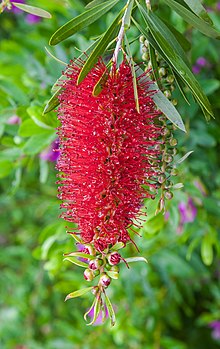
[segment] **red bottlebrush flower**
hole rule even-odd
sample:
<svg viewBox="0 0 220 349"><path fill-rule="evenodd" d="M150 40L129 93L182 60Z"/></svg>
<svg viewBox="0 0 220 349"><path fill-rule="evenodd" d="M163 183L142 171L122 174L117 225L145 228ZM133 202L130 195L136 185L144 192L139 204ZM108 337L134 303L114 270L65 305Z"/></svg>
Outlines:
<svg viewBox="0 0 220 349"><path fill-rule="evenodd" d="M76 84L81 67L80 63L71 62L66 72L67 79L62 83L62 92L59 97L60 101L58 116L61 122L61 126L58 131L60 140L60 155L57 166L59 172L59 197L63 202L60 206L66 210L61 214L65 220L77 223L83 242L93 244L98 251L102 251L107 247L120 241L126 243L130 238L127 230L132 224L132 220L136 218L144 198L151 196L149 186L154 187L158 174L151 163L160 162L160 149L154 146L160 142L160 126L154 122L159 114L151 98L152 92L148 91L149 84L147 80L142 77L138 79L138 89L140 113L136 110L132 81L132 74L130 66L126 61L122 62L119 68L113 67L102 91L98 96L93 96L92 92L95 85L107 69L104 63L100 60L80 85Z"/></svg>

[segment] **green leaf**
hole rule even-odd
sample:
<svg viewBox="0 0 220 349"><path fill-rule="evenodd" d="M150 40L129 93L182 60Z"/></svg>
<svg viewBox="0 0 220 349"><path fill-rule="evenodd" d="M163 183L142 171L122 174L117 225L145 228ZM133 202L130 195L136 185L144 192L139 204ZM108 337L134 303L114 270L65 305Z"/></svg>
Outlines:
<svg viewBox="0 0 220 349"><path fill-rule="evenodd" d="M138 257L130 257L125 259L125 260L127 263L138 262L142 261L143 262L148 263L147 259L146 258L137 256Z"/></svg>
<svg viewBox="0 0 220 349"><path fill-rule="evenodd" d="M177 183L173 185L172 188L174 190L181 189L185 186L184 185L183 183Z"/></svg>
<svg viewBox="0 0 220 349"><path fill-rule="evenodd" d="M45 49L49 56L59 63L63 64L63 65L67 66L68 64L59 59L49 51L49 50L45 45Z"/></svg>
<svg viewBox="0 0 220 349"><path fill-rule="evenodd" d="M18 131L18 135L22 137L29 137L38 134L40 134L45 131L43 129L37 125L36 124L32 119L28 119L23 121L22 122L20 126Z"/></svg>
<svg viewBox="0 0 220 349"><path fill-rule="evenodd" d="M184 62L189 68L191 66L190 65L187 57L184 50L175 37L175 36L161 19L152 12L148 12L140 5L139 4L139 8L143 18L148 26L149 26L150 31L158 32L163 39L168 43L171 48L172 51L176 53L176 55L180 56ZM158 44L160 46L156 39L155 37L155 39ZM153 33L152 34L154 37Z"/></svg>
<svg viewBox="0 0 220 349"><path fill-rule="evenodd" d="M42 149L51 144L52 141L57 137L55 133L56 132L52 132L44 130L41 134L34 135L28 139L28 140L23 147L23 150L25 154L30 155L34 155L39 153Z"/></svg>
<svg viewBox="0 0 220 349"><path fill-rule="evenodd" d="M188 99L184 90L185 86L185 85L182 80L176 72L172 69L172 72L175 78L175 82L176 82L178 89L179 87L180 92L182 95L187 104L190 105L190 103Z"/></svg>
<svg viewBox="0 0 220 349"><path fill-rule="evenodd" d="M75 257L70 257L72 258L64 258L64 261L66 261L66 260L78 266L85 267L83 268L88 268L88 264L81 261Z"/></svg>
<svg viewBox="0 0 220 349"><path fill-rule="evenodd" d="M109 43L117 32L117 30L119 26L119 22L121 18L123 11L124 10L122 10L112 23L105 33L103 35L98 43L91 53L86 62L81 70L79 75L78 77L77 84L81 84L79 83L82 82L89 72L93 67L99 58L105 50Z"/></svg>
<svg viewBox="0 0 220 349"><path fill-rule="evenodd" d="M48 177L49 171L48 161L41 159L39 159L40 169L40 174L39 179L42 184L46 183Z"/></svg>
<svg viewBox="0 0 220 349"><path fill-rule="evenodd" d="M84 7L87 9L89 9L98 5L99 4L100 4L106 1L107 0L94 0L90 2Z"/></svg>
<svg viewBox="0 0 220 349"><path fill-rule="evenodd" d="M200 1L201 0L183 0L196 15L204 19L205 21L210 23L211 24L213 23L211 19L208 15L208 14L205 9L202 5Z"/></svg>
<svg viewBox="0 0 220 349"><path fill-rule="evenodd" d="M160 90L156 84L154 83L153 83L145 74L144 79L146 79L150 82L149 87L150 85L149 90L155 91L155 92L151 97L156 105L161 111L176 127L185 132L186 132L186 130L184 124L180 115L177 110L174 106L165 96ZM137 27L144 36L147 37L148 33L140 27L138 23L133 19L132 19ZM140 76L144 74L144 72L140 67L136 72L136 76Z"/></svg>
<svg viewBox="0 0 220 349"><path fill-rule="evenodd" d="M87 316L90 312L90 310L91 312L94 306L96 301L96 298L94 298L94 299L91 306L88 310L84 315L84 318L86 322L87 320Z"/></svg>
<svg viewBox="0 0 220 349"><path fill-rule="evenodd" d="M201 245L201 253L202 259L205 265L210 266L212 264L213 258L213 241L210 235L211 234L207 234L203 237Z"/></svg>
<svg viewBox="0 0 220 349"><path fill-rule="evenodd" d="M105 290L103 290L105 298L106 305L108 312L111 322L111 325L114 326L115 324L116 319L115 317L115 313L109 298L106 293Z"/></svg>
<svg viewBox="0 0 220 349"><path fill-rule="evenodd" d="M43 114L44 115L48 113L57 107L60 103L58 97L62 90L61 86L60 88L57 89L57 90L50 99L47 103L44 109Z"/></svg>
<svg viewBox="0 0 220 349"><path fill-rule="evenodd" d="M132 76L133 87L135 103L136 105L136 109L139 114L140 111L139 102L137 86L137 82L136 75L135 66L132 55L130 48L129 42L126 35L125 34L125 39L126 47L128 55L127 59L129 64L130 64L131 68Z"/></svg>
<svg viewBox="0 0 220 349"><path fill-rule="evenodd" d="M208 99L202 90L201 87L193 74L189 68L183 60L181 56L178 55L176 51L170 43L163 37L158 29L157 24L153 16L149 16L146 11L142 7L141 12L143 17L149 25L149 28L153 37L161 49L169 62L175 70L176 72L187 85L190 89L196 99L203 109L204 108L206 111L206 119L208 113L208 121L211 115L213 118L213 113Z"/></svg>
<svg viewBox="0 0 220 349"><path fill-rule="evenodd" d="M162 87L159 74L158 69L158 65L157 63L155 50L151 44L149 42L149 49L150 59L152 66L152 72L154 79L156 82L159 88L162 89Z"/></svg>
<svg viewBox="0 0 220 349"><path fill-rule="evenodd" d="M52 17L50 13L40 8L31 6L24 4L20 3L12 2L13 5L18 8L28 13L41 17L51 19L49 18L53 18Z"/></svg>
<svg viewBox="0 0 220 349"><path fill-rule="evenodd" d="M0 178L3 178L9 175L13 168L13 163L11 161L7 160L0 160Z"/></svg>
<svg viewBox="0 0 220 349"><path fill-rule="evenodd" d="M177 30L176 29L173 25L169 22L165 20L160 18L166 25L173 34L179 43L182 47L185 52L189 51L191 48L191 43L186 39L184 35Z"/></svg>
<svg viewBox="0 0 220 349"><path fill-rule="evenodd" d="M58 29L51 37L49 43L51 45L56 45L69 37L73 35L77 32L83 29L87 26L91 24L101 17L113 7L119 0L111 0L100 4L88 10L76 17L71 20Z"/></svg>
<svg viewBox="0 0 220 349"><path fill-rule="evenodd" d="M185 21L191 25L196 28L201 32L206 35L213 38L220 39L220 33L211 26L206 22L194 14L183 6L177 2L173 0L165 0L166 4L182 17Z"/></svg>
<svg viewBox="0 0 220 349"><path fill-rule="evenodd" d="M94 309L94 314L91 322L86 325L89 326L95 323L95 321L96 321L101 309L101 305L100 298L98 297L95 298Z"/></svg>
<svg viewBox="0 0 220 349"><path fill-rule="evenodd" d="M182 157L174 163L174 165L179 164L181 163L189 157L194 151L190 151L188 152Z"/></svg>
<svg viewBox="0 0 220 349"><path fill-rule="evenodd" d="M75 291L71 293L66 296L65 301L66 301L73 298L79 297L89 292L93 289L93 286L90 287L86 288L85 288Z"/></svg>
<svg viewBox="0 0 220 349"><path fill-rule="evenodd" d="M94 96L98 96L101 92L103 89L105 84L108 79L109 75L107 69L103 72L103 74L102 75L98 81L95 85L93 89L92 95Z"/></svg>
<svg viewBox="0 0 220 349"><path fill-rule="evenodd" d="M42 121L42 109L37 106L31 106L27 108L27 112L36 125L43 129L50 130L54 130L56 125L52 126L45 123L45 117Z"/></svg>
<svg viewBox="0 0 220 349"><path fill-rule="evenodd" d="M119 277L119 273L114 271L107 271L107 275L113 279L118 279Z"/></svg>
<svg viewBox="0 0 220 349"><path fill-rule="evenodd" d="M96 258L96 257L89 254L88 254L81 252L73 252L69 253L65 253L64 256L72 257L73 256L83 258L92 260Z"/></svg>
<svg viewBox="0 0 220 349"><path fill-rule="evenodd" d="M129 27L130 29L130 24L132 9L133 11L134 0L130 0L128 4L128 6L125 14L124 23L124 27L126 31Z"/></svg>

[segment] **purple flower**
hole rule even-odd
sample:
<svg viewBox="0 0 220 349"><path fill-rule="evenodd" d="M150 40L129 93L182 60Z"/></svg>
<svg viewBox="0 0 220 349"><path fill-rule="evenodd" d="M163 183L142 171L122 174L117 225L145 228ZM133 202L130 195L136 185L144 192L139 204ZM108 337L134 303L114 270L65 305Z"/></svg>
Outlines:
<svg viewBox="0 0 220 349"><path fill-rule="evenodd" d="M53 141L49 148L48 148L40 153L39 156L42 160L53 162L56 162L59 157L59 140L57 139L54 141Z"/></svg>
<svg viewBox="0 0 220 349"><path fill-rule="evenodd" d="M209 326L212 330L212 338L216 340L220 340L220 320L218 320L211 322L209 325Z"/></svg>
<svg viewBox="0 0 220 349"><path fill-rule="evenodd" d="M200 73L201 69L201 67L195 64L195 65L192 66L192 70L194 74L198 75Z"/></svg>
<svg viewBox="0 0 220 349"><path fill-rule="evenodd" d="M94 326L98 326L103 324L103 320L102 311L100 311L96 320L93 325ZM92 320L94 316L94 307L93 307L88 314L88 315ZM108 311L105 305L105 315L107 319L109 316Z"/></svg>
<svg viewBox="0 0 220 349"><path fill-rule="evenodd" d="M219 1L216 5L217 12L218 11L220 11L220 3Z"/></svg>
<svg viewBox="0 0 220 349"><path fill-rule="evenodd" d="M199 57L196 62L197 65L201 67L205 67L206 66L208 62L207 62L206 58L202 57Z"/></svg>
<svg viewBox="0 0 220 349"><path fill-rule="evenodd" d="M41 21L41 17L31 14L27 14L25 18L25 21L29 24L35 24Z"/></svg>
<svg viewBox="0 0 220 349"><path fill-rule="evenodd" d="M20 117L16 116L18 115L14 115L12 116L7 120L7 124L12 124L10 125L16 124L20 124L21 121Z"/></svg>
<svg viewBox="0 0 220 349"><path fill-rule="evenodd" d="M183 202L181 202L178 206L180 214L180 222L182 225L186 223L193 222L197 214L197 209L194 205L192 198L189 198L187 203Z"/></svg>

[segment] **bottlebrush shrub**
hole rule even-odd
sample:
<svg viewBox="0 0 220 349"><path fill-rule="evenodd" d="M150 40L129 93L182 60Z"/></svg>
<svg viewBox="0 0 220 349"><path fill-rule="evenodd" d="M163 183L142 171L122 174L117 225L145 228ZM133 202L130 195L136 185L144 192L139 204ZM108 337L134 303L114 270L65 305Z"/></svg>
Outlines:
<svg viewBox="0 0 220 349"><path fill-rule="evenodd" d="M109 73L101 59L81 83L77 86L77 79L84 62L76 61L71 61L66 72L66 79L61 82L62 91L59 97L60 103L57 115L62 124L58 131L60 146L60 154L57 165L59 172L59 197L62 201L61 206L64 210L61 216L67 221L77 223L79 232L70 232L77 241L85 246L84 251L65 254L68 260L85 267L84 278L90 282L94 277L99 276L98 285L70 293L65 299L76 297L90 291L96 296L92 306L95 310L93 319L91 323L95 322L101 307L107 306L112 323L114 323L114 312L105 290L110 283L112 278L118 278L119 268L115 268L115 264L119 263L123 259L117 251L133 239L130 235L133 219L138 220L139 212L145 198L155 198L151 191L161 185L157 178L161 176L160 166L162 158L163 139L162 134L163 124L159 120L160 113L156 108L151 97L153 92L148 90L150 82L143 75L137 79L140 112L137 111L134 96L131 67L125 59L118 68L114 65ZM94 87L103 75L107 75L102 91L98 96L93 96ZM115 257L117 252L117 262Z"/></svg>

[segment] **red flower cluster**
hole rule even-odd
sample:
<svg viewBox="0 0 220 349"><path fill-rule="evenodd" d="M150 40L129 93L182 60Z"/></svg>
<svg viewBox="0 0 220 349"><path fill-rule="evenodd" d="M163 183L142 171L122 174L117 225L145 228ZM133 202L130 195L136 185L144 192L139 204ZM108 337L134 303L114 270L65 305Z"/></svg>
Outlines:
<svg viewBox="0 0 220 349"><path fill-rule="evenodd" d="M81 84L76 84L82 63L71 62L66 72L67 79L62 83L62 92L59 97L60 101L58 116L61 122L61 126L58 131L60 140L60 155L57 166L59 172L59 197L63 202L60 206L65 209L62 216L65 220L77 223L83 242L92 243L98 251L104 250L107 246L112 245L119 241L126 243L130 238L126 229L132 225L132 221L137 215L145 197L150 197L149 186L154 186L154 177L158 176L151 162L160 161L160 149L156 144L160 144L160 126L154 122L159 114L150 96L152 92L147 91L149 84L143 77L138 80L138 90L140 109L140 114L136 110L130 65L125 60L117 70L115 66L109 74L102 92L97 96L93 96L92 92L95 85L107 69L103 62L99 61Z"/></svg>

